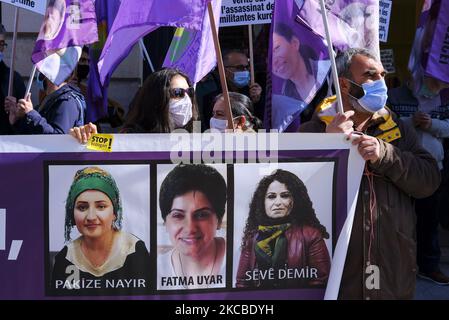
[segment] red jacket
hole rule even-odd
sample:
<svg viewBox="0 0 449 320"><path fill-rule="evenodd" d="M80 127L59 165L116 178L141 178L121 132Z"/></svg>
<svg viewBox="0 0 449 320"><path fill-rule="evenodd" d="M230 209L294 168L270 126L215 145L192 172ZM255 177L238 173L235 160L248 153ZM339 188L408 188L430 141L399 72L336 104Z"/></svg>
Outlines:
<svg viewBox="0 0 449 320"><path fill-rule="evenodd" d="M277 270L272 270L271 274L267 273L266 270L257 270L257 265L254 247L256 242L257 234L243 245L238 268L236 282L236 287L240 288L245 287L273 286L286 287L299 287L321 285L326 285L331 265L329 253L320 231L313 227L305 225L306 226L292 226L284 233L288 242L288 256L286 264L287 269Z"/></svg>

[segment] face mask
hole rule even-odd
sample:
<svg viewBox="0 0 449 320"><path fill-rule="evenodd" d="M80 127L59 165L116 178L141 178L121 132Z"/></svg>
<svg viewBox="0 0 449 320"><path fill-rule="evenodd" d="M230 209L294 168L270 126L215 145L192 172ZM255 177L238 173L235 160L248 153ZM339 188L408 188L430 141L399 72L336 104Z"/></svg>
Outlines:
<svg viewBox="0 0 449 320"><path fill-rule="evenodd" d="M244 87L248 85L250 80L250 75L249 71L237 71L239 72L234 72L234 77L233 81L236 86L240 88Z"/></svg>
<svg viewBox="0 0 449 320"><path fill-rule="evenodd" d="M213 117L210 120L210 127L211 129L215 129L219 131L224 133L227 127L227 120L218 119Z"/></svg>
<svg viewBox="0 0 449 320"><path fill-rule="evenodd" d="M37 73L36 76L36 84L38 88L38 90L42 91L46 91L47 87L45 80L45 78L39 73Z"/></svg>
<svg viewBox="0 0 449 320"><path fill-rule="evenodd" d="M180 128L184 126L189 122L192 117L192 102L189 96L185 95L183 99L180 100L170 99L169 106L169 110L170 116L176 128Z"/></svg>
<svg viewBox="0 0 449 320"><path fill-rule="evenodd" d="M363 88L364 95L359 98L358 99L350 94L351 97L355 99L360 106L366 111L370 113L374 113L380 110L384 107L388 97L387 94L387 87L383 78L372 82L364 83L361 86L354 82L348 79L353 85Z"/></svg>
<svg viewBox="0 0 449 320"><path fill-rule="evenodd" d="M77 75L78 81L81 81L87 78L89 71L89 65L78 65L77 68Z"/></svg>
<svg viewBox="0 0 449 320"><path fill-rule="evenodd" d="M428 99L432 99L439 95L439 93L436 93L429 89L429 87L425 84L427 83L423 83L419 90L417 94L419 96L421 96Z"/></svg>

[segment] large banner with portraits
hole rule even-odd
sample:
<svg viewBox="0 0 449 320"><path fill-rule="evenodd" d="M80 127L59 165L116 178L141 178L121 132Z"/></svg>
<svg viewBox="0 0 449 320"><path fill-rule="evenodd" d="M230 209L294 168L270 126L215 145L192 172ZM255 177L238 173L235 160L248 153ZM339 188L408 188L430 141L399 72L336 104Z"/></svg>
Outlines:
<svg viewBox="0 0 449 320"><path fill-rule="evenodd" d="M336 297L347 248L356 198L364 163L354 147L340 134L209 134L133 135L114 135L113 152L107 153L89 151L69 136L0 136L0 143L0 291L0 299L149 299L319 299Z"/></svg>

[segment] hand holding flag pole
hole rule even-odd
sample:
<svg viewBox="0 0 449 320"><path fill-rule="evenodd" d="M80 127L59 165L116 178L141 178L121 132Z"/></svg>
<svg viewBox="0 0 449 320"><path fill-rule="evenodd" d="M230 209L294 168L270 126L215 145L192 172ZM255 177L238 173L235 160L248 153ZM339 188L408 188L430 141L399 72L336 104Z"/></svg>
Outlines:
<svg viewBox="0 0 449 320"><path fill-rule="evenodd" d="M328 48L329 56L331 63L331 69L333 77L336 92L337 100L337 109L342 115L344 112L339 83L338 78L334 53L332 45L332 41L329 29L329 26L327 17L327 13L325 5L324 0L320 0L321 9L322 17L326 35L327 46Z"/></svg>

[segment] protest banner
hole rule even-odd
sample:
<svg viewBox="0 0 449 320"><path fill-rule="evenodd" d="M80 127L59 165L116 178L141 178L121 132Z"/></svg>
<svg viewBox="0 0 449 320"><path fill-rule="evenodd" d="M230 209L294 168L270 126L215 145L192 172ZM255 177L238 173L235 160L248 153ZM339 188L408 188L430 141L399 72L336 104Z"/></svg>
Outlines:
<svg viewBox="0 0 449 320"><path fill-rule="evenodd" d="M246 2L231 0L222 0L221 14L220 19L220 27L235 26L244 25L267 24L271 23L275 0L245 1Z"/></svg>
<svg viewBox="0 0 449 320"><path fill-rule="evenodd" d="M379 41L382 42L387 42L388 40L388 36L392 6L392 1L390 0L380 0L379 3Z"/></svg>
<svg viewBox="0 0 449 320"><path fill-rule="evenodd" d="M6 3L16 7L19 8L25 9L29 11L37 13L43 15L45 14L46 6L47 1L39 0L0 0L0 2Z"/></svg>
<svg viewBox="0 0 449 320"><path fill-rule="evenodd" d="M114 135L113 153L89 151L69 136L0 137L0 180L15 182L0 185L0 294L0 299L51 299L68 296L72 299L169 299L323 299L326 288L331 285L327 280L330 274L338 293L339 277L331 276L330 263L345 259L346 250L336 252L337 242L347 243L351 228L351 221L364 164L356 148L341 135L311 134L295 134L284 136L273 134L236 135L205 134L194 137L185 134L157 135L150 139L145 135ZM285 185L293 197L300 196L294 192L299 186L307 196L319 228L330 236L317 242L327 263L315 265L312 258L265 267L258 259L258 268L246 263L241 251L242 240L247 230L244 226L254 212L248 209L248 203L259 201L258 190L274 175L284 175L288 181ZM187 214L202 221L198 239L176 232ZM101 234L110 236L105 256L89 255L89 245L86 239L92 239ZM192 261L187 258L203 254L209 252L210 262L202 273L189 269ZM191 187L198 188L196 200L207 199L206 206L188 200ZM285 208L292 216L304 214L302 210L296 211L294 204L296 198L291 198ZM260 242L255 249L259 257L269 258L270 254ZM267 215L281 213L261 203ZM274 181L267 185L273 193L279 192ZM286 229L310 228L292 223ZM34 192L22 192L25 186ZM194 209L199 205L201 214ZM176 191L180 185L184 191Z"/></svg>

